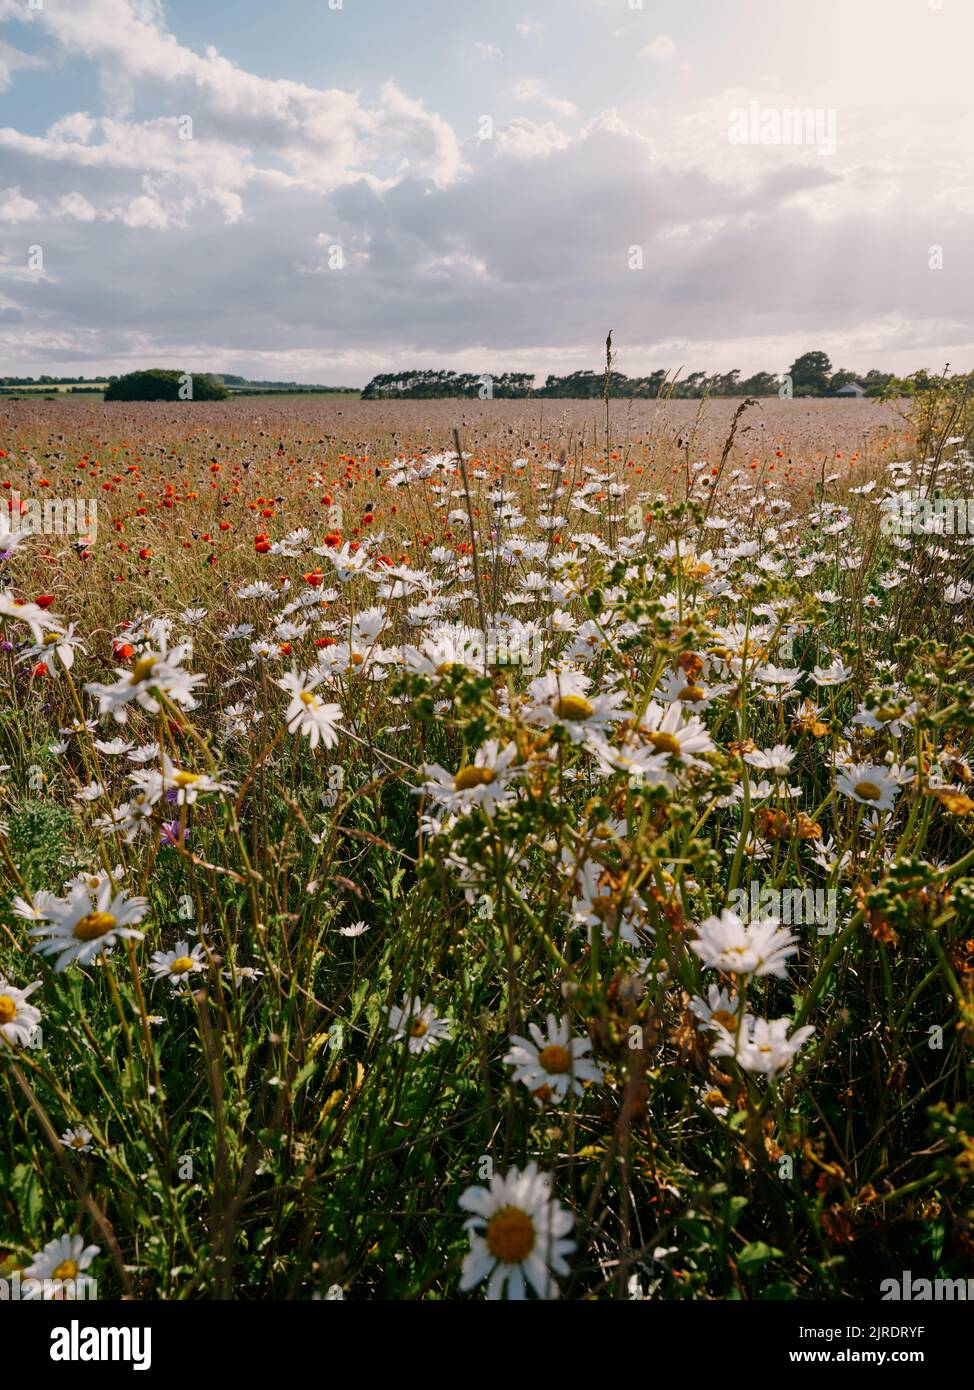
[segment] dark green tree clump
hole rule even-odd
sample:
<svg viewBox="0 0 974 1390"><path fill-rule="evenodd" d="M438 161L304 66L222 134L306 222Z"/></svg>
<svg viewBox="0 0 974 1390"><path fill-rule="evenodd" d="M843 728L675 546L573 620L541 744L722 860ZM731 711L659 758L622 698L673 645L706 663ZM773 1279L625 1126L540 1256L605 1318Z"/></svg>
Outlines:
<svg viewBox="0 0 974 1390"><path fill-rule="evenodd" d="M520 398L532 394L534 376L526 373L507 373L492 375L457 374L453 371L420 369L376 375L367 385L362 393L362 399L497 398Z"/></svg>
<svg viewBox="0 0 974 1390"><path fill-rule="evenodd" d="M151 369L129 373L111 380L105 392L105 401L144 401L223 400L229 397L229 393L219 378L209 374L195 374L165 369Z"/></svg>

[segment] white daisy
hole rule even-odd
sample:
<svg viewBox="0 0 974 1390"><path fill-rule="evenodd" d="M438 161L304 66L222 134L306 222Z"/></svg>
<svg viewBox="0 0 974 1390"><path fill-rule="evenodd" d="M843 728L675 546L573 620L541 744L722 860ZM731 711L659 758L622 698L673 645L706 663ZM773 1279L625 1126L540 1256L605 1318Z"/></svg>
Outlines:
<svg viewBox="0 0 974 1390"><path fill-rule="evenodd" d="M620 708L626 697L621 691L589 696L593 681L580 671L567 670L548 673L531 681L527 691L528 706L524 717L528 723L537 726L562 729L574 743L581 743L592 733L606 735L613 723L627 718L627 713Z"/></svg>
<svg viewBox="0 0 974 1390"><path fill-rule="evenodd" d="M93 1135L87 1127L80 1125L76 1128L68 1128L59 1138L63 1146L77 1152L89 1152L92 1147Z"/></svg>
<svg viewBox="0 0 974 1390"><path fill-rule="evenodd" d="M206 968L206 959L204 949L200 943L190 948L187 941L182 940L170 951L155 951L151 957L150 968L155 979L165 979L175 986L183 985L191 974Z"/></svg>
<svg viewBox="0 0 974 1390"><path fill-rule="evenodd" d="M0 592L0 630L4 625L4 619L12 619L25 622L30 629L33 638L36 643L43 643L45 631L59 632L63 630L61 620L39 605L32 602L19 602L6 594Z"/></svg>
<svg viewBox="0 0 974 1390"><path fill-rule="evenodd" d="M886 812L893 810L901 786L886 768L870 764L850 764L838 775L836 781L836 790L862 804L868 805L875 810Z"/></svg>
<svg viewBox="0 0 974 1390"><path fill-rule="evenodd" d="M389 1009L387 1022L394 1042L408 1038L408 1048L411 1053L419 1053L429 1050L441 1041L451 1037L450 1023L445 1019L438 1018L432 1005L423 1005L420 998L406 996L400 1006L393 1006Z"/></svg>
<svg viewBox="0 0 974 1390"><path fill-rule="evenodd" d="M704 965L732 974L762 976L770 974L786 978L786 960L797 952L797 945L789 929L782 926L777 918L771 917L745 924L737 914L725 908L719 916L711 916L698 925L699 938L691 943L691 948L702 960Z"/></svg>
<svg viewBox="0 0 974 1390"><path fill-rule="evenodd" d="M547 1015L547 1037L533 1021L527 1025L533 1042L518 1035L511 1035L510 1049L502 1060L515 1068L513 1080L521 1082L541 1101L551 1099L560 1102L568 1094L582 1095L584 1081L601 1082L603 1075L601 1067L585 1055L592 1048L588 1036L571 1038L567 1015L558 1022L552 1013Z"/></svg>
<svg viewBox="0 0 974 1390"><path fill-rule="evenodd" d="M288 731L307 736L311 750L315 749L320 741L325 749L333 748L339 742L335 726L342 715L341 705L325 702L314 692L326 677L323 672L313 674L308 673L290 672L275 683L291 697L285 716Z"/></svg>
<svg viewBox="0 0 974 1390"><path fill-rule="evenodd" d="M234 984L239 984L245 981L250 982L255 981L264 975L264 972L251 966L236 966L223 972L224 978L233 980Z"/></svg>
<svg viewBox="0 0 974 1390"><path fill-rule="evenodd" d="M339 934L348 938L355 938L367 932L370 928L365 922L360 920L348 926L339 928Z"/></svg>
<svg viewBox="0 0 974 1390"><path fill-rule="evenodd" d="M8 1044L24 1047L28 1046L41 1017L41 1011L27 1002L28 996L40 986L42 981L35 981L25 989L19 989L6 980L0 973L0 1033Z"/></svg>
<svg viewBox="0 0 974 1390"><path fill-rule="evenodd" d="M715 1086L698 1085L693 1088L700 1104L718 1117L725 1117L729 1112L729 1105L726 1097L722 1091Z"/></svg>
<svg viewBox="0 0 974 1390"><path fill-rule="evenodd" d="M69 1298L79 1292L79 1284L90 1282L79 1277L99 1252L99 1247L93 1245L85 1246L83 1237L79 1235L63 1235L48 1242L39 1253L34 1256L30 1264L24 1271L25 1277L43 1281L57 1281L64 1286L52 1288L48 1296L57 1297L58 1293Z"/></svg>
<svg viewBox="0 0 974 1390"><path fill-rule="evenodd" d="M184 644L162 654L151 652L139 657L131 670L116 668L117 681L113 686L95 682L87 683L84 689L99 701L99 715L112 714L117 722L126 723L129 713L128 705L133 701L152 715L159 714L161 707L156 697L160 693L189 711L195 707L194 688L205 681L204 675L192 675L181 668L181 663L188 655L188 645Z"/></svg>
<svg viewBox="0 0 974 1390"><path fill-rule="evenodd" d="M696 716L684 719L682 702L674 701L665 707L652 700L649 704L639 724L639 730L646 738L656 752L688 765L703 768L709 766L699 756L714 749L714 744L703 722Z"/></svg>
<svg viewBox="0 0 974 1390"><path fill-rule="evenodd" d="M230 784L219 780L206 773L193 772L177 767L167 754L162 754L162 771L154 769L141 770L129 774L129 780L135 785L150 804L154 805L165 796L178 805L191 805L202 795L209 793L228 793L232 789Z"/></svg>
<svg viewBox="0 0 974 1390"><path fill-rule="evenodd" d="M690 1010L703 1026L715 1030L723 1028L733 1032L737 1026L737 1016L738 1000L727 991L716 984L710 984L706 999L700 996L694 996L690 1002Z"/></svg>
<svg viewBox="0 0 974 1390"><path fill-rule="evenodd" d="M43 924L30 930L30 935L38 939L33 948L37 953L59 955L55 969L58 974L74 962L84 965L100 953L109 950L119 938L141 940L143 934L132 925L142 920L148 908L147 900L140 897L130 898L125 890L115 894L111 882L106 880L94 895L84 886L73 887L67 897L46 902L42 910Z"/></svg>
<svg viewBox="0 0 974 1390"><path fill-rule="evenodd" d="M817 686L824 687L836 686L848 680L852 673L852 668L846 665L837 657L828 667L815 666L812 673L812 679Z"/></svg>
<svg viewBox="0 0 974 1390"><path fill-rule="evenodd" d="M753 767L771 772L776 776L787 776L796 752L785 745L779 744L765 750L756 750L744 754L744 762Z"/></svg>
<svg viewBox="0 0 974 1390"><path fill-rule="evenodd" d="M815 1031L811 1026L800 1027L789 1038L788 1031L791 1021L786 1018L771 1020L750 1017L745 1020L739 1034L735 1035L721 1029L712 1051L713 1056L735 1057L742 1068L753 1073L771 1075L786 1070L801 1047Z"/></svg>
<svg viewBox="0 0 974 1390"><path fill-rule="evenodd" d="M541 1299L556 1299L559 1291L553 1275L567 1275L569 1271L565 1256L575 1249L575 1243L565 1238L572 1228L573 1218L552 1195L549 1176L540 1172L533 1161L522 1172L512 1166L505 1178L494 1174L488 1187L469 1186L458 1199L460 1207L474 1214L463 1223L469 1232L471 1248L463 1263L460 1290L466 1293L487 1277L487 1299L496 1300L506 1292L508 1299L523 1300L528 1282Z"/></svg>
<svg viewBox="0 0 974 1390"><path fill-rule="evenodd" d="M498 740L489 740L477 750L473 762L465 764L454 774L438 764L425 764L420 768L425 780L416 793L430 797L436 804L455 814L462 814L476 807L482 807L487 815L491 815L496 807L511 800L513 794L508 785L516 773L510 768L518 754L514 742L501 749Z"/></svg>

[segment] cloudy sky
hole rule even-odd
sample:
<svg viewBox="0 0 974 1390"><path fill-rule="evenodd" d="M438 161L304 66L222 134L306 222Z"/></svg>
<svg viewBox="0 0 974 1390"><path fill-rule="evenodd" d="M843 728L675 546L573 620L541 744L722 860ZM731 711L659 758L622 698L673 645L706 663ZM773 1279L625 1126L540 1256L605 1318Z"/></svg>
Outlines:
<svg viewBox="0 0 974 1390"><path fill-rule="evenodd" d="M433 364L471 371L565 371L594 366L611 327L623 369L783 370L800 350L823 347L838 366L908 370L921 365L974 369L974 86L974 0L337 0L0 0L0 374L95 374L152 365L358 385L378 371Z"/></svg>

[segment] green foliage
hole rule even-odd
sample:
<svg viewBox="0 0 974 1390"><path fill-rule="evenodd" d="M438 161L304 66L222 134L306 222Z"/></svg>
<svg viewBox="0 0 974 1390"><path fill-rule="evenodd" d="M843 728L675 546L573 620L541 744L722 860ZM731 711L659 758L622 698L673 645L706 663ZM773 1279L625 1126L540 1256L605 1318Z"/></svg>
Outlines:
<svg viewBox="0 0 974 1390"><path fill-rule="evenodd" d="M105 392L105 401L207 401L228 399L229 393L218 377L206 374L189 374L176 370L156 368L130 373L112 380Z"/></svg>

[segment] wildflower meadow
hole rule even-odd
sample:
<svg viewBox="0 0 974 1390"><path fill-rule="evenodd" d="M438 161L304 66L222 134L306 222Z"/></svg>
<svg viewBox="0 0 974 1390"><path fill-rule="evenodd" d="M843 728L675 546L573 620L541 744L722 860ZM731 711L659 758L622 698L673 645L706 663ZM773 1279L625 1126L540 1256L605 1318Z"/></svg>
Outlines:
<svg viewBox="0 0 974 1390"><path fill-rule="evenodd" d="M974 419L964 380L945 377L908 401L463 401L6 402L0 441L0 855L0 1274L142 1300L361 1299L782 1300L878 1298L885 1277L963 1281L973 1269L974 797L971 790L974 552L950 505L973 495ZM83 527L44 525L45 503L83 500Z"/></svg>

